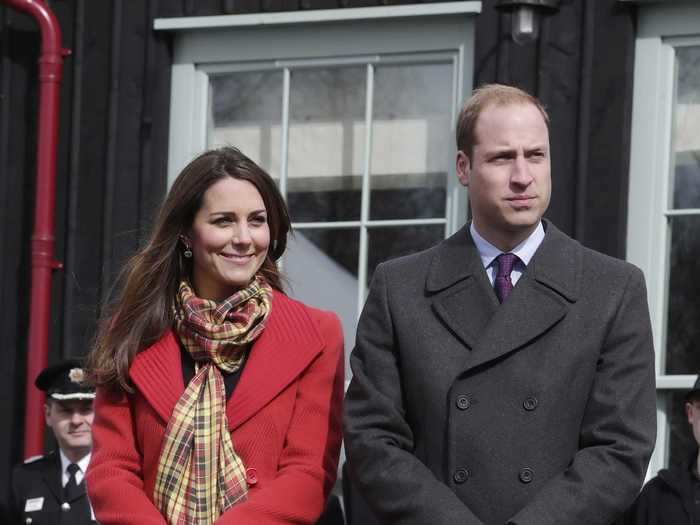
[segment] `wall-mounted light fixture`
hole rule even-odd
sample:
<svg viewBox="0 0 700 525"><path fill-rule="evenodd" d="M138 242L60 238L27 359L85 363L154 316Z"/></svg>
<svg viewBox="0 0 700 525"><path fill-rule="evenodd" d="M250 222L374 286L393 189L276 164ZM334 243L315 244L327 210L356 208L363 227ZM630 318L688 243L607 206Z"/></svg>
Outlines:
<svg viewBox="0 0 700 525"><path fill-rule="evenodd" d="M560 0L499 0L495 7L501 11L510 12L512 21L511 30L511 35L514 42L521 45L535 41L538 37L541 17L547 14L551 14L558 11Z"/></svg>

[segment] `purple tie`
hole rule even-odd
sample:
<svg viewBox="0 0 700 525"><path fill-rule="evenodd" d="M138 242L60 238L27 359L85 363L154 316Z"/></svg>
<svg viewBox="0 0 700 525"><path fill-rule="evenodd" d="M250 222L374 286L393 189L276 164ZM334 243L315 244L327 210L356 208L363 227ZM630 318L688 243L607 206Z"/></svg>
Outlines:
<svg viewBox="0 0 700 525"><path fill-rule="evenodd" d="M496 294L500 303L504 302L512 290L513 286L510 275L514 265L518 258L517 256L511 253L505 253L498 256L496 260L498 265L494 285Z"/></svg>

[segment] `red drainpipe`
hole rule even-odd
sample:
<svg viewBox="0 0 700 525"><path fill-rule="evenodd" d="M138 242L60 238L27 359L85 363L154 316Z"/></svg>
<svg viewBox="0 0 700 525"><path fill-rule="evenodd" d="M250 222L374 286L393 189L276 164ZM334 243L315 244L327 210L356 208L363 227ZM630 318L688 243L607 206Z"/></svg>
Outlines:
<svg viewBox="0 0 700 525"><path fill-rule="evenodd" d="M70 51L62 48L60 27L57 19L49 7L42 0L2 0L11 7L33 16L40 27L42 45L39 60L39 103L37 145L37 169L35 199L34 228L31 244L31 292L29 320L24 441L24 456L28 457L44 453L44 417L43 413L44 393L34 386L34 381L39 372L47 366L51 294L51 280L52 270L61 268L62 264L54 260L54 221L55 199L56 157L57 144L59 96L63 59Z"/></svg>

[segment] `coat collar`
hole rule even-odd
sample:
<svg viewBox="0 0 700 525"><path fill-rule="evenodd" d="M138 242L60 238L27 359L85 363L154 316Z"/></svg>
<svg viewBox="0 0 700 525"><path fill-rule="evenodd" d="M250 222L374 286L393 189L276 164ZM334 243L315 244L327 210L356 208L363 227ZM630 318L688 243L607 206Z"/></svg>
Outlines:
<svg viewBox="0 0 700 525"><path fill-rule="evenodd" d="M465 363L468 368L476 367L510 352L532 340L561 319L566 313L571 303L576 301L580 293L582 264L582 247L545 220L545 238L506 302L499 304L471 236L466 226L436 248L426 281L426 293L433 296L433 307L437 315L447 326L472 352Z"/></svg>
<svg viewBox="0 0 700 525"><path fill-rule="evenodd" d="M240 380L227 404L226 411L230 429L235 429L251 417L293 381L323 349L323 341L314 322L310 317L305 307L276 290L273 295L272 309L264 331L254 343ZM136 356L130 368L130 376L135 386L166 424L184 388L179 346L173 331L169 330L159 341Z"/></svg>

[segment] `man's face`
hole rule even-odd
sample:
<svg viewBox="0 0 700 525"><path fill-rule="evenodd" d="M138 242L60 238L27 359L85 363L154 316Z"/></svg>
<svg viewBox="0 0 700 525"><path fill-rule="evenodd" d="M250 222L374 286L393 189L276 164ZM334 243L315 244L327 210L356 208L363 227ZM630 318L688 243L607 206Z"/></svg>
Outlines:
<svg viewBox="0 0 700 525"><path fill-rule="evenodd" d="M694 401L686 403L685 408L688 421L692 428L692 431L696 442L700 447L700 400L694 400Z"/></svg>
<svg viewBox="0 0 700 525"><path fill-rule="evenodd" d="M457 174L461 183L469 188L469 196L475 228L491 242L519 243L534 230L548 206L551 193L550 158L548 128L539 109L530 103L500 106L494 105L488 106L482 111L476 123L475 134L476 143L469 159L468 152L459 151L457 158Z"/></svg>
<svg viewBox="0 0 700 525"><path fill-rule="evenodd" d="M45 406L45 418L47 426L51 427L60 448L67 454L72 452L79 456L86 454L90 451L92 444L91 428L94 416L92 400L70 400L60 401L50 398Z"/></svg>

